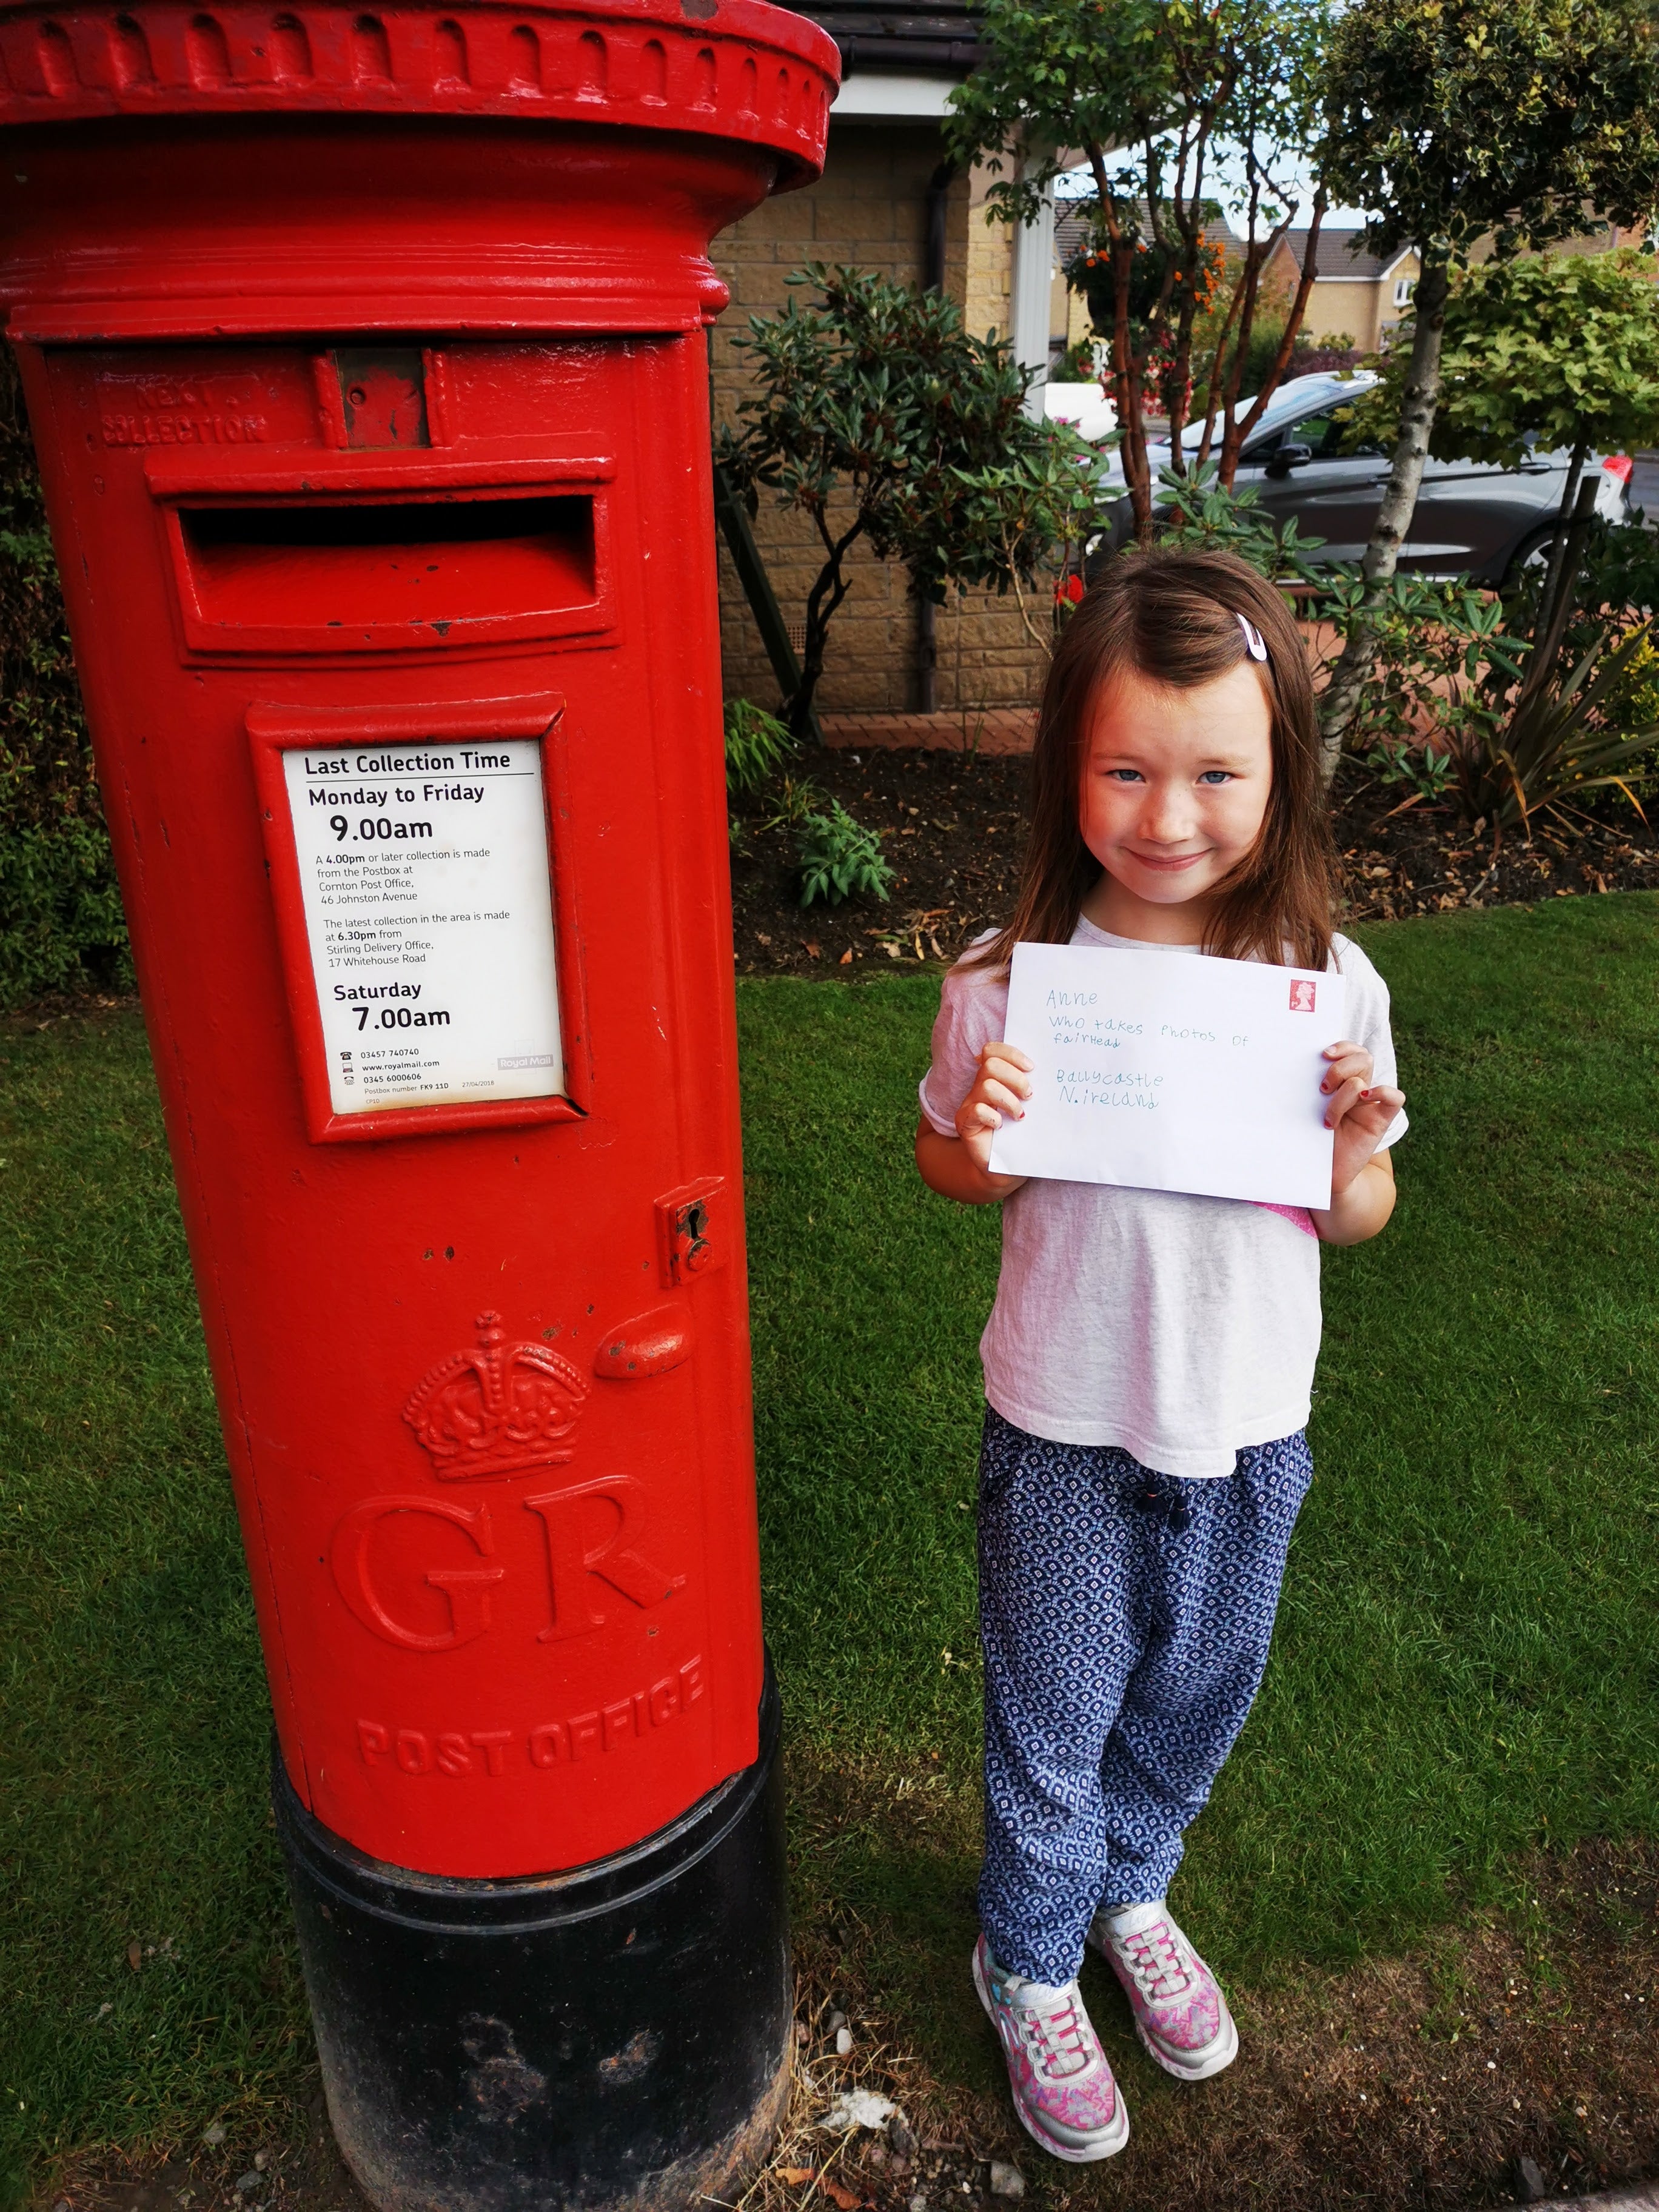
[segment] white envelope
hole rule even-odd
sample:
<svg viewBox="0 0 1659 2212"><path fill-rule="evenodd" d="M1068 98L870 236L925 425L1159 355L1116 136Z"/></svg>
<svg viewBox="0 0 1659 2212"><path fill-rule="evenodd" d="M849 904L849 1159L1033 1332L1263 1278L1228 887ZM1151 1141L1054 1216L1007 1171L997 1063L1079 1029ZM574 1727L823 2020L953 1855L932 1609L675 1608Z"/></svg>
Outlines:
<svg viewBox="0 0 1659 2212"><path fill-rule="evenodd" d="M1121 1185L1318 1208L1330 1205L1334 1133L1324 1127L1323 1048L1343 1038L1346 987L1341 975L1170 951L1022 944L1014 948L1006 1037L1034 1061L1033 1092L1022 1121L1006 1121L994 1140L990 1166L996 1173Z"/></svg>

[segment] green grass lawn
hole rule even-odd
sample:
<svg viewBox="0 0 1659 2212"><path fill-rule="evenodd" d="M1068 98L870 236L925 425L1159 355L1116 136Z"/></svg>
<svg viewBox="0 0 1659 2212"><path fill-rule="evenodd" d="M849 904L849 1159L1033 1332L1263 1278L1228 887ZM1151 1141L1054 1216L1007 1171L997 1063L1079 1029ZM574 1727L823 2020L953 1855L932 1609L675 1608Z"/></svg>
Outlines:
<svg viewBox="0 0 1659 2212"><path fill-rule="evenodd" d="M1413 1130L1398 1156L1402 1201L1381 1241L1327 1260L1328 1342L1313 1428L1319 1475L1297 1534L1269 1681L1190 1849L1179 1900L1218 1965L1262 1982L1304 1960L1395 1949L1476 1905L1502 1901L1539 1844L1658 1832L1659 1480L1653 1468L1659 902L1641 896L1573 901L1367 930L1364 940L1390 982ZM179 2141L217 2115L251 2134L303 2083L309 2054L264 1793L264 1692L141 1029L128 1013L0 1038L0 1291L9 1387L1 1407L0 2142L21 2171L73 2144ZM938 2071L976 2079L988 2063L960 1986L973 1875L977 1724L970 1506L979 1407L975 1344L995 1275L996 1221L931 1198L908 1159L937 981L917 975L843 986L776 980L741 986L767 1606L790 1723L799 1923L818 1958L856 1950L873 1990Z"/></svg>

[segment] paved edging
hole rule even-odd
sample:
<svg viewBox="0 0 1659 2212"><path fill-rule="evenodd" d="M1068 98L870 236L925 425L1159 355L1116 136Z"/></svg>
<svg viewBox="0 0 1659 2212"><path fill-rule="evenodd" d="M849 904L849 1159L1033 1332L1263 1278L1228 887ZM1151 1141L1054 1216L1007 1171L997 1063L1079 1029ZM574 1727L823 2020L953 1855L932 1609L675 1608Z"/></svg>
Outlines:
<svg viewBox="0 0 1659 2212"><path fill-rule="evenodd" d="M820 719L825 745L836 750L930 750L996 756L1030 753L1035 738L1036 708L1030 706L956 709L930 713L857 714L825 712Z"/></svg>

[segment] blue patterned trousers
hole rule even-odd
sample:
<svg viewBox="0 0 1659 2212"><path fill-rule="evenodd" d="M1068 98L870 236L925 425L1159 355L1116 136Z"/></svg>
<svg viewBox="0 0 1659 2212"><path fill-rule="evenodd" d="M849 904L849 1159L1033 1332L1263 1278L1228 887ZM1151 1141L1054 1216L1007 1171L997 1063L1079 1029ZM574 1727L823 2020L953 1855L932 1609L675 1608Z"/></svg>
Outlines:
<svg viewBox="0 0 1659 2212"><path fill-rule="evenodd" d="M986 1848L980 1891L981 1917L993 1955L1004 1968L1052 1985L1069 1982L1081 1965L1085 1936L1097 1907L1161 1900L1182 1855L1182 1832L1200 1811L1248 1714L1264 1672L1291 1528L1313 1474L1304 1433L1239 1451L1231 1477L1186 1480L1151 1472L1119 1448L1059 1444L1024 1433L988 1407L981 1457L979 1522L981 1632L984 1662Z"/></svg>

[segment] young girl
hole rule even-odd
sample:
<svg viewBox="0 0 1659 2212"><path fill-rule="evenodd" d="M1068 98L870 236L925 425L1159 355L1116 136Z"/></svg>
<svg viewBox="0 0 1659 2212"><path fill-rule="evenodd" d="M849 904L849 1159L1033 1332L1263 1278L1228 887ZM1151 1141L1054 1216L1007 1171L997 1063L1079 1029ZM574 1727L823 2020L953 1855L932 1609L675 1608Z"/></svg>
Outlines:
<svg viewBox="0 0 1659 2212"><path fill-rule="evenodd" d="M1310 678L1299 635L1279 594L1231 556L1153 550L1115 561L1070 618L1051 665L1038 724L1032 830L1014 918L946 976L921 1103L916 1162L932 1188L963 1203L1004 1202L1000 1281L981 1346L988 1405L980 1471L980 1590L985 1686L986 1844L973 1980L1003 2042L1019 2118L1043 2148L1073 2162L1108 2157L1127 2141L1127 2116L1077 1984L1086 1939L1123 1984L1148 2053L1177 2079L1200 2081L1231 2063L1238 2039L1224 1995L1165 1903L1188 1826L1201 1809L1261 1681L1291 1526L1312 1476L1304 1430L1320 1332L1319 1243L1358 1243L1382 1229L1395 1201L1389 1146L1404 1130L1382 982L1362 951L1332 931L1334 878ZM1018 940L1176 951L1340 971L1352 1041L1330 1046L1320 1087L1335 1141L1331 1206L1317 1212L1178 1194L998 1176L988 1166L993 1133L1030 1095L1028 1058L1002 1040L1011 949Z"/></svg>

